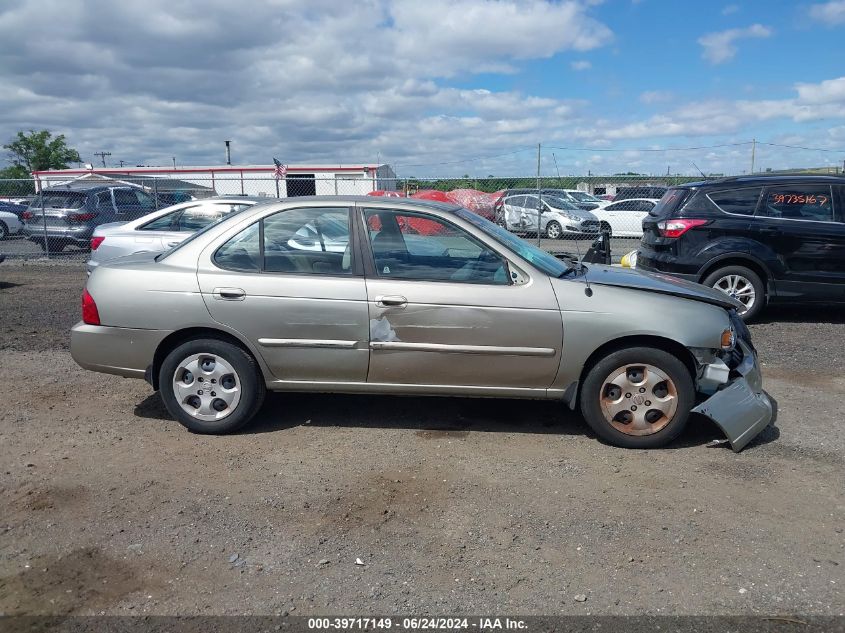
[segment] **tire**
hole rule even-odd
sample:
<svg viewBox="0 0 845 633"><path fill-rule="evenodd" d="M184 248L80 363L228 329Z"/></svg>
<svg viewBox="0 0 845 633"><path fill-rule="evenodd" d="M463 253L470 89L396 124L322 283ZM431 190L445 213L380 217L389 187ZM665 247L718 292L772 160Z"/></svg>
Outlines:
<svg viewBox="0 0 845 633"><path fill-rule="evenodd" d="M600 227L600 232L607 232L608 236L612 238L613 234L612 229L609 223L605 222L601 222Z"/></svg>
<svg viewBox="0 0 845 633"><path fill-rule="evenodd" d="M554 221L550 221L547 225L546 230L546 238L551 239L560 239L563 234L563 230L561 226L558 222Z"/></svg>
<svg viewBox="0 0 845 633"><path fill-rule="evenodd" d="M159 385L161 396L167 409L178 422L194 433L207 434L227 434L235 431L249 422L258 411L264 400L266 389L260 370L252 356L241 348L223 340L205 338L191 340L179 346L168 354L161 366L159 374ZM220 401L227 405L223 410L214 408ZM224 381L228 381L234 387L227 388ZM185 379L187 372L191 374L189 382ZM206 366L205 361L214 361Z"/></svg>
<svg viewBox="0 0 845 633"><path fill-rule="evenodd" d="M738 299L747 306L745 311L739 313L744 321L754 320L766 304L765 285L759 275L752 270L742 266L733 265L721 268L711 273L703 280L702 284L722 291ZM750 296L752 300L750 306L744 298ZM751 294L746 293L746 288ZM729 290L733 289L733 293Z"/></svg>
<svg viewBox="0 0 845 633"><path fill-rule="evenodd" d="M665 446L678 437L685 427L695 400L695 387L687 367L675 356L660 349L648 347L633 347L617 351L603 358L590 369L582 385L580 397L581 411L588 424L597 435L609 443L619 447L647 449Z"/></svg>
<svg viewBox="0 0 845 633"><path fill-rule="evenodd" d="M5 240L9 235L9 231L7 226L4 222L0 221L0 240Z"/></svg>

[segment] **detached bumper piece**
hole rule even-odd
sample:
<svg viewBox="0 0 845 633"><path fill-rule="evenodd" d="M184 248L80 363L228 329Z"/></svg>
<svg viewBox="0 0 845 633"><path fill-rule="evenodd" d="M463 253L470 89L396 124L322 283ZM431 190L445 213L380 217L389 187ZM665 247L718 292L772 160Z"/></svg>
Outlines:
<svg viewBox="0 0 845 633"><path fill-rule="evenodd" d="M720 390L691 410L709 418L723 430L734 452L738 452L769 425L773 416L773 404L762 387L762 379L755 352L745 341L740 340L738 344L743 352L743 358L735 371L740 375L729 382Z"/></svg>

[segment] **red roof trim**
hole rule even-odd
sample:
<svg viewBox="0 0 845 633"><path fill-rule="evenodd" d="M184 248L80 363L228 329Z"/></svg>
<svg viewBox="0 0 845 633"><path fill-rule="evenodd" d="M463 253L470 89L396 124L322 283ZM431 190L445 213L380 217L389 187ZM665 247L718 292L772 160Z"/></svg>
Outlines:
<svg viewBox="0 0 845 633"><path fill-rule="evenodd" d="M275 166L242 168L232 167L219 167L209 168L205 167L192 169L184 168L104 168L87 170L87 169L51 170L32 171L32 175L60 175L87 174L122 175L136 173L140 174L151 173L171 174L176 173L214 173L233 172L238 173L253 172L275 172ZM326 172L371 171L376 168L369 166L333 167L302 167L298 166L294 168L288 168L288 172Z"/></svg>

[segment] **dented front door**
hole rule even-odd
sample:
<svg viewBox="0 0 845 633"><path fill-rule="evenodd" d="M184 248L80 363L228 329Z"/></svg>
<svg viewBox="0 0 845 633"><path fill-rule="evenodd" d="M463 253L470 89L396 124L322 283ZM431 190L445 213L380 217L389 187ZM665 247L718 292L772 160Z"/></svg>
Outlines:
<svg viewBox="0 0 845 633"><path fill-rule="evenodd" d="M364 213L372 266L367 278L367 297L370 321L370 361L367 382L387 384L545 389L554 381L560 362L562 330L560 310L549 280L541 276L516 286L509 283L507 265L464 230L440 218L419 213L374 211Z"/></svg>

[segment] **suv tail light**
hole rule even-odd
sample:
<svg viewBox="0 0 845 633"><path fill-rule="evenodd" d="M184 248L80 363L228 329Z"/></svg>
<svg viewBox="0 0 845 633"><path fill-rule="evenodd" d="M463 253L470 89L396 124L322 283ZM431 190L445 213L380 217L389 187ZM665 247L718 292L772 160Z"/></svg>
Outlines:
<svg viewBox="0 0 845 633"><path fill-rule="evenodd" d="M78 213L68 214L66 217L66 221L69 223L74 223L87 221L95 218L97 214L88 212L90 213Z"/></svg>
<svg viewBox="0 0 845 633"><path fill-rule="evenodd" d="M34 218L34 214L30 211L24 211L20 217L24 220L30 220Z"/></svg>
<svg viewBox="0 0 845 633"><path fill-rule="evenodd" d="M705 224L709 221L701 219L669 219L657 223L658 232L661 237L672 238L677 238L681 236L691 229Z"/></svg>
<svg viewBox="0 0 845 633"><path fill-rule="evenodd" d="M100 325L100 319L95 301L88 291L84 288L82 296L82 316L84 324L95 325Z"/></svg>
<svg viewBox="0 0 845 633"><path fill-rule="evenodd" d="M92 237L90 241L90 248L92 251L96 250L105 239L105 237L99 236L95 237Z"/></svg>

